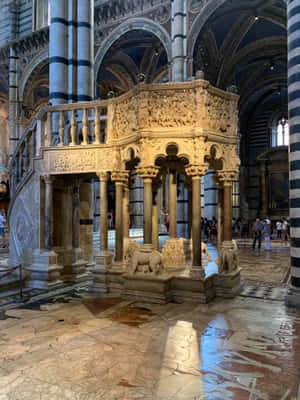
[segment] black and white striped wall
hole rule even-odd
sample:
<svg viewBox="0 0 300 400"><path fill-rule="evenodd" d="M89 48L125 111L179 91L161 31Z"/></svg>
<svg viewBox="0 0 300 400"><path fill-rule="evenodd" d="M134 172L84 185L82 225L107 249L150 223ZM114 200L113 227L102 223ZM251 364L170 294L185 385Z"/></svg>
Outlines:
<svg viewBox="0 0 300 400"><path fill-rule="evenodd" d="M300 5L299 0L288 0L287 12L288 26L288 98L289 115L290 137L290 212L291 238L291 276L290 285L291 289L286 299L287 305L300 306Z"/></svg>

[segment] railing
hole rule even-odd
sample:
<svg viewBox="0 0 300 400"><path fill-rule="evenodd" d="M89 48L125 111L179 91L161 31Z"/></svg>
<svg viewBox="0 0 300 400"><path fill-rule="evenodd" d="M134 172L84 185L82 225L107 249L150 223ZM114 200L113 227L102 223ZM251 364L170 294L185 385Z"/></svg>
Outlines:
<svg viewBox="0 0 300 400"><path fill-rule="evenodd" d="M40 156L40 147L90 145L97 145L106 143L107 123L107 101L94 101L86 103L77 103L43 107L34 118L32 124L25 130L16 147L11 159L10 168L10 180L11 198L33 170L33 159Z"/></svg>
<svg viewBox="0 0 300 400"><path fill-rule="evenodd" d="M92 102L67 104L44 108L44 112L46 112L47 116L46 142L45 143L46 146L70 146L94 144L95 145L106 143L107 121L107 101L94 101Z"/></svg>

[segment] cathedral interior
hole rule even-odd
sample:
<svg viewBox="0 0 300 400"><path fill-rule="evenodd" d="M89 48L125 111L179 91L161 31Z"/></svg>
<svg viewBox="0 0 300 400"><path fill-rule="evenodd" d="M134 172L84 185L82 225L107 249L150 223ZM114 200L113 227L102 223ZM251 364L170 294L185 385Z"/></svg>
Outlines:
<svg viewBox="0 0 300 400"><path fill-rule="evenodd" d="M0 0L0 399L7 400L93 400L300 400L300 67L300 6L298 0Z"/></svg>

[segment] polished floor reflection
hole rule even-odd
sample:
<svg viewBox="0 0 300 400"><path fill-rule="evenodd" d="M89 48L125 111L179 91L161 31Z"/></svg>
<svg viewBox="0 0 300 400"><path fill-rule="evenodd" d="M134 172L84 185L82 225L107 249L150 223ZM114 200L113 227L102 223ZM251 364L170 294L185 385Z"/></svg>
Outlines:
<svg viewBox="0 0 300 400"><path fill-rule="evenodd" d="M47 301L32 303L19 309L7 311L1 315L0 328L0 400L7 400L72 400L133 400L137 399L152 400L296 400L299 381L300 355L300 311L285 308L284 303L241 297L231 300L217 299L209 305L175 304L155 305L127 302L117 298L92 298L78 291L67 297L58 297Z"/></svg>

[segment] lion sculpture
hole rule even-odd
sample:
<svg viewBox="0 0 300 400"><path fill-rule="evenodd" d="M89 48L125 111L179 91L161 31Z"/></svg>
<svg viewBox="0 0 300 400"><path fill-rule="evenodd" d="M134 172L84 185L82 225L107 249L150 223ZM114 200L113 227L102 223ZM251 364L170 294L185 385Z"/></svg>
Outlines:
<svg viewBox="0 0 300 400"><path fill-rule="evenodd" d="M235 240L231 241L225 242L224 241L221 248L219 251L219 255L217 261L216 261L219 267L219 272L222 273L230 273L234 271L238 268L239 261L238 256L238 248L237 244Z"/></svg>
<svg viewBox="0 0 300 400"><path fill-rule="evenodd" d="M142 273L152 275L157 275L161 273L163 268L161 255L158 251L154 250L145 249L142 247L139 249L129 248L129 259L128 270L129 274L133 275L138 273Z"/></svg>

